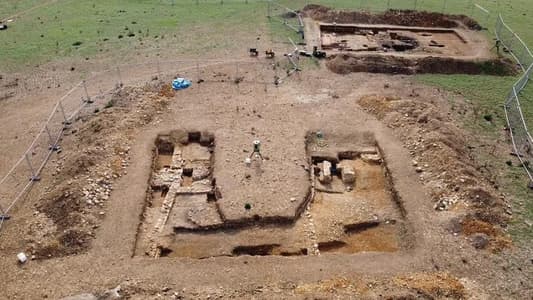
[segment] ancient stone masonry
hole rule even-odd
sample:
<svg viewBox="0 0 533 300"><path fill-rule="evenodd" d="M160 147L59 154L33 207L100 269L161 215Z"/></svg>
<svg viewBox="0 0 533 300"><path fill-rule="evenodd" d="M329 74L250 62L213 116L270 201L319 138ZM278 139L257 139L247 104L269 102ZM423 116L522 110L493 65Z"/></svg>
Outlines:
<svg viewBox="0 0 533 300"><path fill-rule="evenodd" d="M160 239L176 230L206 228L220 225L223 221L215 203L218 197L214 179L212 175L212 154L214 146L214 138L210 133L191 132L187 133L181 132L174 132L168 135L162 135L157 138L154 161L154 169L150 180L151 192L149 196L152 205L145 213L145 220L153 224L149 240L150 240L149 255L156 257L160 255Z"/></svg>
<svg viewBox="0 0 533 300"><path fill-rule="evenodd" d="M377 251L392 252L400 250L407 243L403 236L405 219L401 212L402 208L397 206L396 200L392 198L394 194L389 190L393 188L386 175L386 167L379 148L371 135L363 133L351 135L340 135L332 133L324 135L312 132L307 135L307 151L312 163L313 174L319 174L313 182L314 198L309 214L313 223L319 253L332 251L337 252L353 253L363 251Z"/></svg>
<svg viewBox="0 0 533 300"><path fill-rule="evenodd" d="M404 248L407 242L403 209L391 191L392 185L387 176L385 162L373 136L368 133L356 133L352 135L341 135L310 132L305 139L309 176L311 188L298 214L288 222L280 222L274 218L263 220L259 217L248 220L245 214L241 224L227 220L219 209L218 200L223 199L213 175L214 138L209 142L200 142L204 133L176 133L157 137L153 171L150 183L149 205L146 209L137 250L152 257L167 256L202 258L218 256L257 255L319 255L323 252L335 252L354 253L368 251L395 252ZM296 197L288 197L287 201L296 201ZM261 198L252 202L258 206Z"/></svg>

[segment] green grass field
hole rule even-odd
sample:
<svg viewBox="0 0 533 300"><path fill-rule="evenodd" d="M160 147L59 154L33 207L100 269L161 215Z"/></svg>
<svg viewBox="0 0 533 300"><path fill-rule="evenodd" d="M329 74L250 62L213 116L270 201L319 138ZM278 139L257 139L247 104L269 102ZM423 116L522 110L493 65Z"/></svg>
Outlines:
<svg viewBox="0 0 533 300"><path fill-rule="evenodd" d="M185 53L189 56L230 47L234 40L241 38L244 31L252 35L262 32L268 25L266 15L266 3L262 1L249 0L249 4L244 4L244 0L223 0L224 5L220 5L220 0L199 0L199 5L193 0L182 0L173 5L171 0L153 0L133 1L121 0L105 1L101 0L89 1L62 0L50 1L21 0L4 0L0 5L0 19L27 10L10 25L10 29L0 33L1 69L17 69L24 65L39 63L63 57L88 57L104 53L124 52L132 47L139 48L152 52L170 48L177 53ZM489 17L477 8L473 8L470 0L446 0L446 7L443 0L319 0L315 1L299 0L280 0L281 4L297 9L308 3L318 3L342 8L376 10L383 10L388 7L406 9L416 8L427 10L471 14L488 28L492 28L499 8L508 23L528 44L533 44L533 31L528 30L528 22L533 13L533 5L526 0L500 1L500 5L496 0L481 0L475 1L493 13ZM282 26L270 26L276 33L282 31ZM36 9L27 11L36 5L43 5Z"/></svg>
<svg viewBox="0 0 533 300"><path fill-rule="evenodd" d="M131 49L142 52L149 57L158 55L162 52L187 57L200 57L235 50L242 51L239 46L252 42L257 35L268 34L275 41L286 41L287 36L297 37L278 22L270 22L266 19L267 5L264 1L249 0L249 4L244 4L245 0L223 0L224 4L219 0L199 0L199 5L193 0L98 0L90 1L68 0L57 0L23 14L13 22L8 30L0 32L0 72L21 70L29 66L65 58L80 59L95 57L112 57L115 64L129 62ZM497 15L500 11L506 22L529 45L533 46L533 1L527 0L327 0L308 1L303 0L281 0L278 2L296 10L311 2L341 8L379 11L389 8L412 9L426 10L457 14L471 15L488 29L486 33L491 37ZM475 118L464 119L464 128L488 138L500 138L505 121L502 106L505 97L516 77L450 75L421 75L416 77L422 83L441 87L459 94L473 103L476 108ZM533 236L533 229L518 225L524 218L533 219L533 203L529 200L533 194L526 186L523 172L519 166L508 166L504 163L511 157L489 158L503 173L505 191L516 196L518 202L524 202L526 207L518 211L523 218L519 217L514 232L516 236ZM0 19L47 2L34 0L3 0L0 4ZM524 94L522 105L531 129L533 127L533 85ZM490 16L470 4L476 3L490 11ZM489 123L483 118L491 114L493 121Z"/></svg>
<svg viewBox="0 0 533 300"><path fill-rule="evenodd" d="M5 69L17 69L21 66L45 62L59 58L68 57L82 58L100 55L115 55L120 59L129 49L139 48L154 55L162 51L174 52L187 57L203 55L207 52L229 48L245 36L240 32L258 33L266 29L266 7L264 3L246 5L239 3L220 5L215 3L197 5L192 1L187 1L187 5L172 5L168 2L152 1L128 1L124 0L112 1L88 1L62 0L29 12L13 22L9 29L0 34L1 53L0 64Z"/></svg>
<svg viewBox="0 0 533 300"><path fill-rule="evenodd" d="M0 19L7 18L20 12L22 12L32 8L40 4L45 1L33 0L3 0L0 4Z"/></svg>

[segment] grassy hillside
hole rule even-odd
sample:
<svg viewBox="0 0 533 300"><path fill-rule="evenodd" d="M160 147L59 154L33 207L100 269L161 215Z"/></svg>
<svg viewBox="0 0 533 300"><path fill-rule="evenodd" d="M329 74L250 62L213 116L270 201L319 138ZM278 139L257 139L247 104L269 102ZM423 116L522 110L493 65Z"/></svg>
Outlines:
<svg viewBox="0 0 533 300"><path fill-rule="evenodd" d="M153 53L165 49L192 56L201 53L229 47L239 40L243 34L255 35L267 28L266 9L266 1L250 0L244 5L245 0L222 0L224 4L220 4L221 0L199 0L197 6L195 0L174 1L170 0L110 0L77 1L73 0L39 1L32 0L5 0L0 2L0 17L5 17L19 12L23 12L11 25L9 30L0 32L0 69L15 69L25 64L41 63L57 58L74 56L82 58L104 53L112 55L132 47ZM475 1L492 12L488 17L479 9L472 6L468 0L446 0L446 7L443 0L321 0L314 1L301 0L282 0L278 2L294 9L300 8L309 3L319 3L340 8L379 10L390 8L410 9L415 8L427 10L471 14L488 28L492 29L498 9L502 12L507 22L528 43L533 44L533 31L528 30L528 23L533 13L533 5L527 0L499 0L479 0ZM277 33L282 30L281 26L269 26ZM36 10L27 10L36 5L40 5Z"/></svg>
<svg viewBox="0 0 533 300"><path fill-rule="evenodd" d="M17 68L24 64L36 64L63 57L88 57L100 54L115 55L120 58L133 48L156 54L162 51L169 51L190 57L221 49L226 49L246 38L247 34L254 35L264 30L266 25L266 6L263 2L246 5L240 2L220 4L216 0L196 5L194 1L188 1L184 4L172 5L170 1L158 1L99 0L91 1L61 0L29 12L13 22L9 29L0 33L0 68Z"/></svg>
<svg viewBox="0 0 533 300"><path fill-rule="evenodd" d="M0 3L0 20L6 19L18 13L20 13L46 2L47 1L31 0L2 0Z"/></svg>

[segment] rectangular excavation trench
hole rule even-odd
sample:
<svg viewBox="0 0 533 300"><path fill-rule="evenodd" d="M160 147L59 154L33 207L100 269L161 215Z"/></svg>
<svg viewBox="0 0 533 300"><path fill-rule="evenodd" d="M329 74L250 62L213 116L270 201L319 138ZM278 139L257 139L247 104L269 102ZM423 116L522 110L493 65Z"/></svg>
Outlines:
<svg viewBox="0 0 533 300"><path fill-rule="evenodd" d="M360 134L353 136L334 135L325 137L311 133L307 138L307 151L312 163L311 168L315 194L310 210L310 214L315 230L318 249L321 253L328 252L356 253L365 251L382 252L394 252L409 247L409 239L403 206L394 189L382 153L372 135L368 134Z"/></svg>
<svg viewBox="0 0 533 300"><path fill-rule="evenodd" d="M169 134L158 136L155 142L154 157L145 207L137 238L136 255L141 253L156 256L161 255L158 240L162 237L172 233L172 228L177 227L191 229L206 226L214 226L222 222L216 202L219 195L216 185L216 180L213 176L213 156L215 144L214 136L207 132L196 132L174 131Z"/></svg>
<svg viewBox="0 0 533 300"><path fill-rule="evenodd" d="M347 141L348 147L334 150L322 147L311 138L307 137L307 151L310 167L309 175L313 186L306 209L291 222L278 222L274 221L242 224L227 224L217 207L217 200L224 196L217 192L216 182L213 177L213 161L215 153L214 137L206 133L199 133L200 137L188 134L180 138L165 136L158 136L146 206L138 236L136 255L156 257L185 257L201 259L210 257L250 255L261 256L272 255L291 256L312 255L329 252L350 254L369 251L378 252L397 252L409 246L403 210L398 203L379 149L374 141L367 145L357 145L357 140ZM210 136L209 143L198 142L205 135Z"/></svg>
<svg viewBox="0 0 533 300"><path fill-rule="evenodd" d="M439 56L464 56L471 55L471 47L465 38L454 29L379 25L332 24L321 23L320 26L321 49L333 52L386 53L395 53L407 55L411 54Z"/></svg>
<svg viewBox="0 0 533 300"><path fill-rule="evenodd" d="M317 45L325 51L328 58L326 65L333 72L343 74L355 72L402 74L406 75L431 73L452 74L481 74L502 76L514 74L516 70L512 63L494 56L490 51L490 46L481 33L470 30L432 27L420 27L385 25L349 24L340 24L320 23L317 30L307 28L307 33L316 35Z"/></svg>

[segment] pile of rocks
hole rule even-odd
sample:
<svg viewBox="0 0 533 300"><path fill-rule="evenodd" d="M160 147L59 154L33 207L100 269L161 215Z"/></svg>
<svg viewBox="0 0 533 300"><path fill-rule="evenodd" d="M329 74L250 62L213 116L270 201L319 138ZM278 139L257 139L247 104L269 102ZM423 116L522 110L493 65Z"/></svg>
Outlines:
<svg viewBox="0 0 533 300"><path fill-rule="evenodd" d="M91 206L94 205L98 205L102 207L105 201L109 199L110 194L113 188L111 181L111 176L106 173L106 175L97 179L88 178L88 182L82 190L82 192L85 203Z"/></svg>

